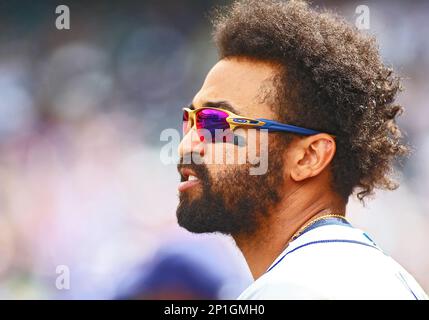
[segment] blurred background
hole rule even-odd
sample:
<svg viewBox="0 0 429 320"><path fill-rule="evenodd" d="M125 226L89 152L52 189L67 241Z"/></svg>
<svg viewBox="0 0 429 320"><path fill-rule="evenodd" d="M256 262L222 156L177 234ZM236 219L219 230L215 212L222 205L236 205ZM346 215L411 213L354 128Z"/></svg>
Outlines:
<svg viewBox="0 0 429 320"><path fill-rule="evenodd" d="M177 185L179 179L175 165L164 165L160 159L160 151L165 142L160 141L160 132L167 128L180 129L181 107L188 103L200 87L207 72L217 59L207 15L212 6L224 4L229 1L33 1L8 1L0 0L0 299L190 298L235 299L252 281L243 257L230 238L218 235L192 235L176 227ZM313 1L314 5L335 10L354 24L357 17L356 6L367 5L370 10L370 33L377 35L384 59L403 76L405 90L398 100L407 108L400 121L415 152L403 165L400 188L394 192L378 192L377 197L364 206L351 199L348 213L353 224L366 230L380 246L407 269L428 293L429 289L429 78L429 1ZM70 30L57 30L55 8L62 3L70 7ZM68 275L70 281L61 281L62 277Z"/></svg>

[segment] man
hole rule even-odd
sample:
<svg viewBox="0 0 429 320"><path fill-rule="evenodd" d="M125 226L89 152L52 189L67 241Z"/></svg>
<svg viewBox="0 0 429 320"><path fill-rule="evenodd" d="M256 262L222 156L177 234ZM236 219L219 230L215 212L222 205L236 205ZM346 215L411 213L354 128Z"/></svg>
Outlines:
<svg viewBox="0 0 429 320"><path fill-rule="evenodd" d="M221 59L209 72L202 87L184 113L184 137L178 149L182 160L178 167L182 181L179 186L180 198L177 215L179 225L194 233L217 232L231 235L242 252L256 281L240 295L239 299L427 299L426 295L410 274L388 256L363 232L352 227L345 218L348 197L354 193L361 201L377 187L392 190L396 187L389 177L396 159L407 154L407 148L401 141L401 132L394 120L403 108L393 103L400 86L398 77L382 63L374 40L358 31L333 14L316 12L300 1L281 2L273 1L240 1L217 13L214 19L214 37ZM254 150L250 132L258 131L256 141L263 142L263 133L268 131L268 166L265 174L249 174L255 164L250 162L230 164L230 160L243 148ZM202 129L214 135L214 129L232 132L234 139L217 139L201 133ZM223 163L210 161L217 153L222 153ZM261 156L263 146L255 151Z"/></svg>

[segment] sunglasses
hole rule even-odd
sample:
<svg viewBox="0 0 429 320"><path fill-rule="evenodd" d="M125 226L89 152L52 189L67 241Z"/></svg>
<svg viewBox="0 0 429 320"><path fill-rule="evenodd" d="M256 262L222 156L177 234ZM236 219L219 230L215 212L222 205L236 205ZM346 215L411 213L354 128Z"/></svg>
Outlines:
<svg viewBox="0 0 429 320"><path fill-rule="evenodd" d="M210 133L212 142L217 142L217 138L219 138L221 132L222 133L224 143L229 131L230 135L237 127L245 127L259 129L266 129L270 132L286 132L304 135L312 135L320 133L322 132L310 129L309 129L262 118L256 119L240 116L226 110L219 108L206 107L197 109L183 108L183 132L185 136L192 128L196 128L197 132L203 129ZM200 140L204 141L205 137L200 134ZM223 135L226 130L227 135Z"/></svg>

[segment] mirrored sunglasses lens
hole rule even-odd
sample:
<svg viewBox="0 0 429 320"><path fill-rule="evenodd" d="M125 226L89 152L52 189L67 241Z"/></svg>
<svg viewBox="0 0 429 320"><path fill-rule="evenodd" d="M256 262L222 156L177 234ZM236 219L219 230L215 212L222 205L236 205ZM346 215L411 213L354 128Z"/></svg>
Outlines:
<svg viewBox="0 0 429 320"><path fill-rule="evenodd" d="M221 135L225 130L229 130L230 126L226 119L228 118L228 114L220 110L212 109L203 109L197 113L196 122L196 126L198 130L205 129L205 134L210 134L212 142L216 142L216 135ZM202 130L203 134L204 136L204 130ZM204 137L199 139L204 139Z"/></svg>

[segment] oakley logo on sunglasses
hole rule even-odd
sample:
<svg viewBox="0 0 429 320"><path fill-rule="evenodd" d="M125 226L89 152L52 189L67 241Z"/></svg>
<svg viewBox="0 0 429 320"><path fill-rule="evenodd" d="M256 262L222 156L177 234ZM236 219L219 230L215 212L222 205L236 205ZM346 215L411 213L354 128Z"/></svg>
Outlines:
<svg viewBox="0 0 429 320"><path fill-rule="evenodd" d="M261 121L255 120L241 119L237 118L233 118L232 121L236 123L247 124L256 124L261 123Z"/></svg>

